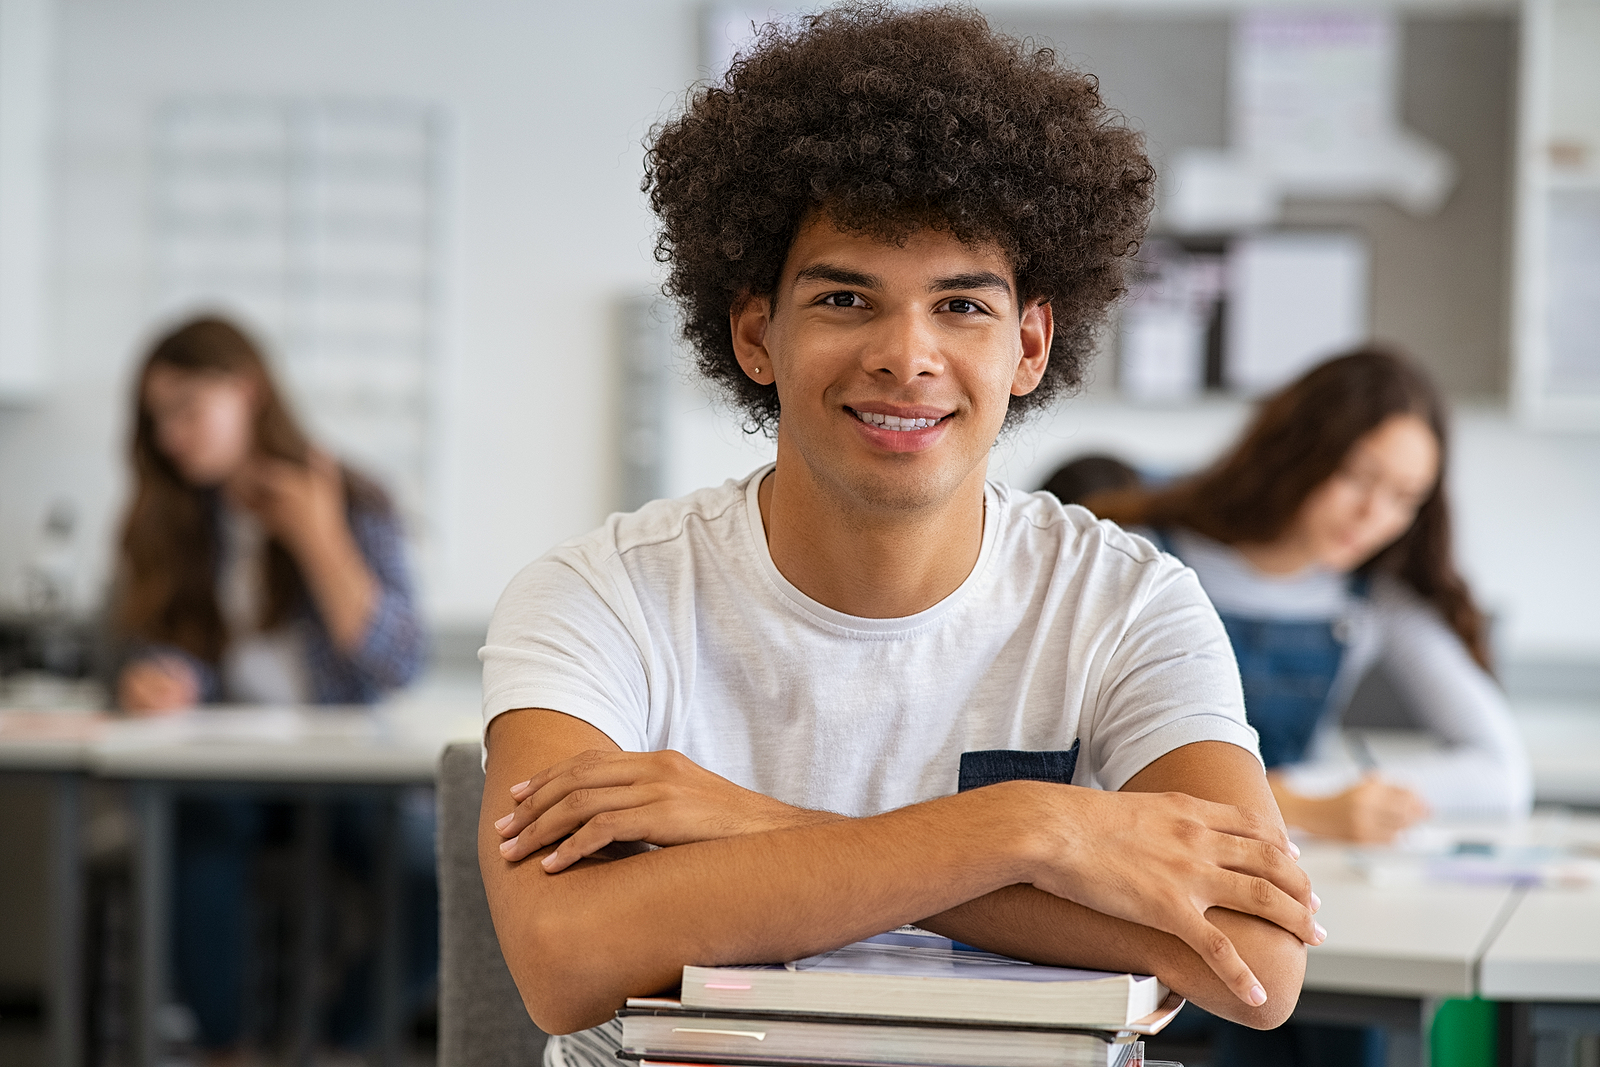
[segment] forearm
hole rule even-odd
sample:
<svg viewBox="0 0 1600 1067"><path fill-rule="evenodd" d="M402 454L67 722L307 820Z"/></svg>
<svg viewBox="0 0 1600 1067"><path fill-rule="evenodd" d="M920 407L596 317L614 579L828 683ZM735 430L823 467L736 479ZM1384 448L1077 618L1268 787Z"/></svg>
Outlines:
<svg viewBox="0 0 1600 1067"><path fill-rule="evenodd" d="M1175 936L1119 919L1024 885L1012 885L917 922L921 926L967 944L1039 963L1153 974L1172 989L1211 1013L1255 1028L1279 1026L1292 1012L1298 997L1305 966L1305 947L1296 936L1265 920L1216 907L1206 914L1230 939L1267 991L1267 1002L1255 1008L1237 998L1196 953Z"/></svg>
<svg viewBox="0 0 1600 1067"><path fill-rule="evenodd" d="M530 1013L546 1031L566 1032L603 1022L630 995L646 995L677 984L684 964L756 963L801 958L935 913L1019 880L1020 865L995 842L1005 800L994 790L934 801L871 818L818 821L814 825L677 846L606 863L587 863L550 876L532 858L513 865L502 859L488 806L481 824L480 853L488 895L502 949ZM485 796L500 796L509 785L491 777Z"/></svg>
<svg viewBox="0 0 1600 1067"><path fill-rule="evenodd" d="M380 586L348 528L344 526L328 536L296 547L295 554L313 600L335 646L341 653L350 654L357 650L365 637L380 594Z"/></svg>

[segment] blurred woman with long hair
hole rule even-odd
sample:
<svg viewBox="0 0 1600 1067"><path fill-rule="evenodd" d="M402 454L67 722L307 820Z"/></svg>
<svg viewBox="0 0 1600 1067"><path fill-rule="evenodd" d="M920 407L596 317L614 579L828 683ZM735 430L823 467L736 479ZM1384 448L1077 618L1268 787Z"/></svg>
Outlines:
<svg viewBox="0 0 1600 1067"><path fill-rule="evenodd" d="M425 638L413 601L400 520L381 488L315 448L291 414L257 347L240 329L217 317L192 320L157 340L140 369L134 387L131 456L135 483L121 538L112 613L128 653L117 680L117 703L130 715L170 714L203 703L298 705L370 703L414 678L423 662ZM180 797L176 815L173 967L176 991L197 1018L199 1042L221 1063L241 1053L254 860L262 844L286 833L286 809L241 797ZM331 806L331 829L336 856L358 876L368 866L379 813L374 805L344 800ZM342 1044L361 1040L366 1021L359 1007L349 1012ZM425 956L412 969L432 970Z"/></svg>
<svg viewBox="0 0 1600 1067"><path fill-rule="evenodd" d="M1194 569L1225 623L1241 670L1247 715L1260 736L1262 756L1286 822L1321 834L1358 841L1386 841L1431 810L1441 815L1503 817L1525 814L1531 804L1531 776L1522 744L1502 694L1491 676L1485 620L1455 564L1447 488L1448 431L1445 405L1423 371L1393 352L1370 348L1324 362L1267 400L1235 446L1203 472L1163 487L1120 490L1085 501L1099 516L1153 531L1156 541ZM1339 751L1339 719L1361 679L1379 666L1444 750L1372 767L1367 752L1346 760Z"/></svg>
<svg viewBox="0 0 1600 1067"><path fill-rule="evenodd" d="M379 487L315 449L292 416L255 345L240 330L219 318L201 318L166 334L151 350L137 379L131 458L137 484L122 532L115 620L137 650L118 677L118 701L128 712L149 713L220 700L262 703L368 703L411 680L421 664L425 640L414 607L399 518Z"/></svg>

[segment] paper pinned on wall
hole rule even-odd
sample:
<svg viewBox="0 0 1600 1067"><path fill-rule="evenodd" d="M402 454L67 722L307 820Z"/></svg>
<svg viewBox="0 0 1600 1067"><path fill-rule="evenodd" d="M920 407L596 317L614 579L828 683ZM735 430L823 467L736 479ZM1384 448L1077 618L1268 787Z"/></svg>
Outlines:
<svg viewBox="0 0 1600 1067"><path fill-rule="evenodd" d="M1546 301L1549 361L1545 389L1549 394L1600 392L1600 189L1572 189L1550 193L1546 274L1549 289Z"/></svg>
<svg viewBox="0 0 1600 1067"><path fill-rule="evenodd" d="M1237 20L1230 76L1231 146L1225 150L1207 149L1186 151L1174 161L1172 194L1164 216L1181 231L1224 231L1274 222L1284 197L1345 198L1383 197L1416 214L1429 214L1441 209L1455 182L1455 165L1446 152L1402 127L1399 117L1399 29L1392 14L1349 12L1312 13L1257 10Z"/></svg>
<svg viewBox="0 0 1600 1067"><path fill-rule="evenodd" d="M1228 385L1251 396L1276 389L1319 361L1364 341L1369 335L1368 299L1369 251L1363 238L1351 233L1280 233L1239 238L1229 246L1224 367Z"/></svg>

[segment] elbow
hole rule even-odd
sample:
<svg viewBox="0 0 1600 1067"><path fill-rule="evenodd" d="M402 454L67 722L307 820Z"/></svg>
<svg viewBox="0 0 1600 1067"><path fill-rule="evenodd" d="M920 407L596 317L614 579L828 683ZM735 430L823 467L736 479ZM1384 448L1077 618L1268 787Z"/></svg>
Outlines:
<svg viewBox="0 0 1600 1067"><path fill-rule="evenodd" d="M1235 921L1225 925L1241 957L1250 968L1267 995L1266 1001L1258 1006L1249 1005L1224 988L1214 1003L1200 1003L1201 1007L1230 1021L1259 1030L1273 1029L1286 1023L1296 1008L1306 969L1307 947L1299 938L1275 925L1254 917L1228 916Z"/></svg>
<svg viewBox="0 0 1600 1067"><path fill-rule="evenodd" d="M620 1005L594 983L577 957L566 946L587 943L580 933L562 928L565 924L530 917L499 929L499 940L505 960L529 1016L539 1029L548 1034L568 1034L601 1024L612 1018Z"/></svg>
<svg viewBox="0 0 1600 1067"><path fill-rule="evenodd" d="M1253 968L1267 995L1266 1003L1255 1007L1239 1003L1242 1013L1235 1021L1258 1030L1274 1029L1287 1022L1296 1008L1303 983L1307 947L1290 936L1295 943L1281 951L1272 953L1270 960L1253 960Z"/></svg>

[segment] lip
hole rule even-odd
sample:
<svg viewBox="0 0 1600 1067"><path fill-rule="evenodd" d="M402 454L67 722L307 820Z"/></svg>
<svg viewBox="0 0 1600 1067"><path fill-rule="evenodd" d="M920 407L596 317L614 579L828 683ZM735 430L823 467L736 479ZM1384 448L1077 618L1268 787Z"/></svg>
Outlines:
<svg viewBox="0 0 1600 1067"><path fill-rule="evenodd" d="M865 442L876 451L892 453L912 453L926 450L937 444L949 430L951 411L927 406L901 405L872 402L858 405L845 405L845 414ZM934 425L914 430L891 430L872 425L856 417L856 412L898 417L904 419L939 419Z"/></svg>

